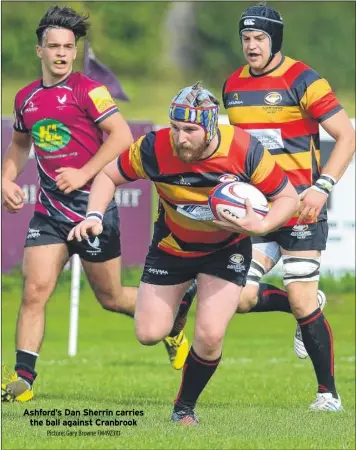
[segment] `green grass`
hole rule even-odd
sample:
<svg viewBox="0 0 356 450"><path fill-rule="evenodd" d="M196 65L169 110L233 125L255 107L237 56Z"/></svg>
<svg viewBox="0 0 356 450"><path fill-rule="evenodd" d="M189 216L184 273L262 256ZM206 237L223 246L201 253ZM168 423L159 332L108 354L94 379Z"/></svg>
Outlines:
<svg viewBox="0 0 356 450"><path fill-rule="evenodd" d="M152 348L141 346L135 339L132 319L107 312L100 308L86 282L82 283L80 311L78 356L71 358L67 356L69 313L69 279L65 273L47 308L47 330L37 367L39 375L35 385L36 399L29 404L3 404L2 448L63 449L96 448L178 449L355 449L355 351L354 294L328 294L327 317L333 329L335 342L337 383L346 412L341 414L327 413L311 413L306 409L315 396L315 382L310 360L297 360L293 352L292 343L295 322L291 316L283 313L255 314L236 316L230 325L225 342L223 361L201 398L197 410L201 423L200 427L188 429L170 424L169 419L173 400L179 388L181 373L171 370L162 344ZM113 411L135 409L144 411L144 417L137 417L137 427L101 427L102 430L116 429L121 431L121 436L79 437L47 437L46 431L55 427L31 427L23 411L34 408L49 410L56 408L64 412L65 408L79 410L87 408ZM3 276L4 285L2 309L3 362L11 367L14 362L14 340L16 316L20 298L21 280L15 276ZM71 427L56 429L90 431L99 427ZM187 330L188 336L192 338L193 314L192 310Z"/></svg>

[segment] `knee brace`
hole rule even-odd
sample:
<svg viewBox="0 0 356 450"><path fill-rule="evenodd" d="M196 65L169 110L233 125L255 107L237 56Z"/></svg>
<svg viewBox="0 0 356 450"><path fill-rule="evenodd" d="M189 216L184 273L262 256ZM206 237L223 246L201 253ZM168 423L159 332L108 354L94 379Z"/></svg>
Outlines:
<svg viewBox="0 0 356 450"><path fill-rule="evenodd" d="M318 281L320 277L320 272L319 272L321 257L303 257L286 255L282 255L283 265L283 281L285 286L293 282L303 282Z"/></svg>
<svg viewBox="0 0 356 450"><path fill-rule="evenodd" d="M247 275L247 284L249 284L258 285L261 278L265 275L266 271L266 269L263 264L259 262L254 259L252 259L251 263L250 268Z"/></svg>

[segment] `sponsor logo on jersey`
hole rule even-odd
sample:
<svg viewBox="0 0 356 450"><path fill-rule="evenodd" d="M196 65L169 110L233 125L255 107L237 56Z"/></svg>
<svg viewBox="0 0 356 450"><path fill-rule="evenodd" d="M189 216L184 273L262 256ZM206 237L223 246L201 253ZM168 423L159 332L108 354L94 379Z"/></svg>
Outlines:
<svg viewBox="0 0 356 450"><path fill-rule="evenodd" d="M156 275L168 275L168 271L163 269L150 268L149 267L148 272Z"/></svg>
<svg viewBox="0 0 356 450"><path fill-rule="evenodd" d="M40 237L40 230L36 229L29 228L28 231L27 235L27 239L36 239Z"/></svg>
<svg viewBox="0 0 356 450"><path fill-rule="evenodd" d="M27 106L27 108L23 111L27 113L38 111L36 110L38 110L38 106L37 108L32 101L30 101Z"/></svg>
<svg viewBox="0 0 356 450"><path fill-rule="evenodd" d="M182 177L180 174L179 179L177 182L178 186L179 185L191 186L191 183L186 181L183 176Z"/></svg>
<svg viewBox="0 0 356 450"><path fill-rule="evenodd" d="M277 128L273 129L247 129L246 131L251 135L258 139L264 147L266 147L268 150L283 149L284 145L282 137L281 129Z"/></svg>
<svg viewBox="0 0 356 450"><path fill-rule="evenodd" d="M271 92L267 94L264 99L264 102L268 105L274 106L279 104L282 100L282 96L280 93L276 92Z"/></svg>
<svg viewBox="0 0 356 450"><path fill-rule="evenodd" d="M32 136L34 140L35 145L44 151L49 152L54 152L60 150L66 146L70 142L71 138L71 133L68 127L61 122L57 121L53 119L43 119L34 124L32 128Z"/></svg>
<svg viewBox="0 0 356 450"><path fill-rule="evenodd" d="M230 107L238 105L242 105L243 103L243 101L239 99L239 95L236 91L232 96L232 99L227 101L227 107Z"/></svg>
<svg viewBox="0 0 356 450"><path fill-rule="evenodd" d="M210 221L215 219L215 218L211 210L209 205L190 205L192 204L183 205L179 204L181 205L177 205L177 212L191 219L195 220Z"/></svg>
<svg viewBox="0 0 356 450"><path fill-rule="evenodd" d="M99 113L103 113L111 107L116 106L116 105L109 92L105 86L101 86L94 89L89 92L89 96L93 102L93 103L95 107Z"/></svg>

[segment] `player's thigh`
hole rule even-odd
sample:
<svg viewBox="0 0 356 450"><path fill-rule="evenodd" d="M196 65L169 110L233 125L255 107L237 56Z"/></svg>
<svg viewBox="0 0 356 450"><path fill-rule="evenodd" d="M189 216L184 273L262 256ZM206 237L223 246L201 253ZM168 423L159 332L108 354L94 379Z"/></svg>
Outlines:
<svg viewBox="0 0 356 450"><path fill-rule="evenodd" d="M172 328L179 304L184 294L192 282L188 281L174 285L157 285L146 283L141 281L138 291L135 313L135 329L138 339L142 342L158 341L168 335Z"/></svg>
<svg viewBox="0 0 356 450"><path fill-rule="evenodd" d="M159 322L160 320L173 321L176 315L179 304L185 293L188 288L197 274L197 258L183 258L172 255L162 251L153 243L150 247L146 259L141 279L136 307L135 320L141 323L146 323L150 321Z"/></svg>
<svg viewBox="0 0 356 450"><path fill-rule="evenodd" d="M247 238L212 254L205 258L205 263L199 267L197 300L196 331L201 330L205 332L209 332L221 334L225 329L229 320L236 311L239 302L241 289L246 283L247 275L250 265L252 257L252 246L251 239Z"/></svg>
<svg viewBox="0 0 356 450"><path fill-rule="evenodd" d="M312 312L317 306L317 293L320 274L321 251L325 249L328 231L327 223L325 221L307 225L297 225L292 228L281 230L280 235L280 241L283 265L283 281L288 293L289 300L293 309L297 316L300 315L304 316L308 311Z"/></svg>
<svg viewBox="0 0 356 450"><path fill-rule="evenodd" d="M317 294L320 274L319 273L321 255L320 251L315 250L301 251L290 251L282 249L283 267L283 279L288 295L289 300L293 311L297 317L303 317L314 311L318 305L317 302Z"/></svg>
<svg viewBox="0 0 356 450"><path fill-rule="evenodd" d="M120 256L101 262L92 262L81 259L84 271L93 290L97 297L108 296L119 299L122 290L121 281L121 258Z"/></svg>
<svg viewBox="0 0 356 450"><path fill-rule="evenodd" d="M41 245L25 248L22 269L24 280L24 301L42 303L47 301L55 286L58 278L69 257L68 250L66 244L60 243L55 244Z"/></svg>
<svg viewBox="0 0 356 450"><path fill-rule="evenodd" d="M175 314L181 300L191 283L190 280L186 282L174 285L157 285L141 282L139 286L138 293L137 304L135 314L135 320L150 321L154 320L155 322L169 318L170 320L174 320Z"/></svg>
<svg viewBox="0 0 356 450"><path fill-rule="evenodd" d="M196 313L195 334L195 338L201 340L214 341L218 341L223 338L229 322L235 313L239 302L239 298L242 290L242 285L214 276L205 274L199 274L197 279L198 285L197 296L198 296Z"/></svg>
<svg viewBox="0 0 356 450"><path fill-rule="evenodd" d="M285 228L279 230L279 243L281 247L283 266L283 277L285 286L287 287L292 284L300 282L303 283L311 283L319 281L320 273L321 251L326 249L328 229L326 221L305 225L297 225L293 227Z"/></svg>
<svg viewBox="0 0 356 450"><path fill-rule="evenodd" d="M24 279L24 288L25 298L29 299L37 295L39 300L45 296L50 294L54 288L58 277L69 257L69 255L66 238L70 225L63 223L58 223L49 217L39 214L35 214L30 221L25 243L24 255L22 267L22 271Z"/></svg>

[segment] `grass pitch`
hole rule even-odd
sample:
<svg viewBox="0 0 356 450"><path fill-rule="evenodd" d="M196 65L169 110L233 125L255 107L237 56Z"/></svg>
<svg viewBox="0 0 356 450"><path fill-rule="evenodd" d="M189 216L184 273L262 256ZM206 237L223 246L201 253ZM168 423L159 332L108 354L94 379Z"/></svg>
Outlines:
<svg viewBox="0 0 356 450"><path fill-rule="evenodd" d="M294 320L290 315L282 313L236 315L229 328L225 341L222 363L201 397L197 409L201 426L186 428L169 423L172 404L180 384L181 373L171 369L163 345L144 347L135 340L132 319L102 310L95 300L87 283L83 283L81 294L78 355L73 358L67 357L69 318L69 284L65 274L47 308L47 332L37 365L38 377L35 386L35 400L26 404L2 404L2 448L11 449L216 449L355 449L355 314L354 295L328 295L326 314L333 330L336 356L335 360L337 384L346 413L311 413L307 407L314 398L316 386L310 360L298 360L293 353ZM17 311L20 300L21 278L3 276L2 331L2 362L12 367L14 363L14 336ZM59 418L50 416L39 417L24 415L26 409L30 411L41 409L46 410L58 409L62 414L59 420L85 420L84 409L117 411L126 410L143 410L144 416L93 416L93 426L45 426L45 420ZM137 420L137 426L95 426L97 418L105 420ZM188 337L192 337L194 311L191 311L187 329ZM65 409L80 411L81 416L65 416ZM43 425L30 426L30 418L44 421ZM48 436L48 431L64 432L65 436ZM88 431L96 432L96 436L83 436ZM110 436L114 431L120 434Z"/></svg>

